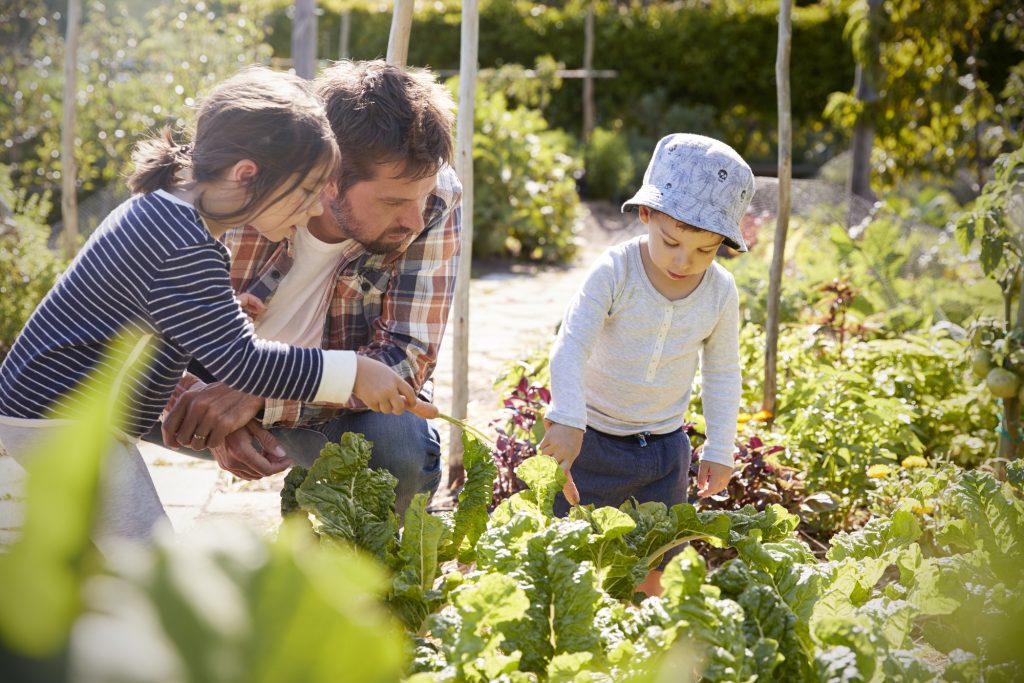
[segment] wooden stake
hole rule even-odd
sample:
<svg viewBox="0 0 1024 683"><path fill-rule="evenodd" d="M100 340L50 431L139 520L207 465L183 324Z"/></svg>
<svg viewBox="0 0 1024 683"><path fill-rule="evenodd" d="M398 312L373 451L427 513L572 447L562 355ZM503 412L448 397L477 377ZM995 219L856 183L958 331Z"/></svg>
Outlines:
<svg viewBox="0 0 1024 683"><path fill-rule="evenodd" d="M776 67L778 114L778 211L769 284L766 330L766 347L763 409L774 416L776 410L777 388L777 365L781 285L785 256L785 247L791 209L792 139L790 84L791 18L792 0L780 0L779 28Z"/></svg>
<svg viewBox="0 0 1024 683"><path fill-rule="evenodd" d="M402 67L406 66L408 57L408 49L414 5L413 0L395 0L395 4L389 39L386 61L390 64Z"/></svg>
<svg viewBox="0 0 1024 683"><path fill-rule="evenodd" d="M463 420L467 417L468 397L469 316L470 282L472 258L474 189L473 163L474 107L477 66L479 21L477 0L462 0L461 48L456 151L456 170L463 185L461 255L457 277L453 317L453 394L451 414L455 417ZM460 428L453 424L450 431L448 474L449 487L460 486L464 478L463 455Z"/></svg>
<svg viewBox="0 0 1024 683"><path fill-rule="evenodd" d="M583 82L583 138L584 142L588 141L595 125L594 82L592 74L593 65L595 8L592 2L588 7L585 22L585 34L583 68L585 74Z"/></svg>
<svg viewBox="0 0 1024 683"><path fill-rule="evenodd" d="M306 79L312 79L315 75L317 59L317 24L315 0L295 0L292 30L292 57L294 70L297 75Z"/></svg>
<svg viewBox="0 0 1024 683"><path fill-rule="evenodd" d="M70 259L74 257L78 247L79 233L76 188L77 167L74 154L75 144L77 90L77 66L78 42L81 25L81 7L80 0L68 0L64 61L63 116L61 133L62 191L61 203L64 232L63 238L66 258Z"/></svg>

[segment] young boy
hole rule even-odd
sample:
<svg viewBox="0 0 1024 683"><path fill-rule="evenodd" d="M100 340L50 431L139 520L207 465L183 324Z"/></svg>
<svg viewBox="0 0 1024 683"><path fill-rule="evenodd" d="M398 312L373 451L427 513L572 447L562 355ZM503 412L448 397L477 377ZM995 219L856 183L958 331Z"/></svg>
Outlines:
<svg viewBox="0 0 1024 683"><path fill-rule="evenodd" d="M738 350L738 296L732 275L713 260L721 243L742 252L747 250L738 226L755 192L751 169L735 151L724 143L699 135L675 134L660 139L637 194L623 205L623 212L637 208L640 221L648 226L648 233L607 250L593 267L569 307L551 353L552 404L546 416L547 432L538 449L558 460L570 479L555 502L556 514L566 515L570 503L618 506L630 498L673 505L686 500L691 449L682 425L699 361L707 436L698 472L698 494L704 498L724 489L731 475L741 384Z"/></svg>

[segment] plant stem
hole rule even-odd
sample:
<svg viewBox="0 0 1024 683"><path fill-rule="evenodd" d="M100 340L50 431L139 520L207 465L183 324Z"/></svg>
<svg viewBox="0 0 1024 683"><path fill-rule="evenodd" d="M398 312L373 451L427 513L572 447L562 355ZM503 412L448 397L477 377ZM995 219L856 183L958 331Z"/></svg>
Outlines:
<svg viewBox="0 0 1024 683"><path fill-rule="evenodd" d="M440 412L439 411L438 418L451 424L469 433L479 440L489 445L493 448L495 447L494 441L481 431L467 422L450 416Z"/></svg>

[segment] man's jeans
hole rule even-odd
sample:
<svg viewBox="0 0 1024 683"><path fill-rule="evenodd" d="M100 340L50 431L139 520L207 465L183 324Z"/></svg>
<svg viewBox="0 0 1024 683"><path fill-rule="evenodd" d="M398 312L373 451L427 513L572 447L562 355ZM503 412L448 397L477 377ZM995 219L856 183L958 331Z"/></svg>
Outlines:
<svg viewBox="0 0 1024 683"><path fill-rule="evenodd" d="M399 480L396 489L396 511L402 516L416 493L423 492L433 495L440 483L440 445L439 434L434 424L409 412L395 415L367 411L340 415L326 423L294 428L277 427L269 430L279 441L287 454L296 464L309 467L318 456L322 447L329 442L337 442L344 432L360 433L373 443L373 453L369 465L373 468L385 468ZM212 459L210 452L179 448L179 452L202 458ZM157 443L162 443L159 424L145 439Z"/></svg>

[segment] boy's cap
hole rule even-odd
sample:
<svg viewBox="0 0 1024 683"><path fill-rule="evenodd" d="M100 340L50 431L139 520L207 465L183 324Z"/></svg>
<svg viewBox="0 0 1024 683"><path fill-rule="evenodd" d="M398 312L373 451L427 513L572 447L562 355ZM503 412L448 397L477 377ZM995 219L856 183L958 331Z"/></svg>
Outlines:
<svg viewBox="0 0 1024 683"><path fill-rule="evenodd" d="M708 137L691 134L670 134L659 141L644 176L643 185L633 198L621 205L623 213L645 205L695 227L725 236L725 245L744 253L747 249L738 226L754 194L754 176L748 164L729 145Z"/></svg>

